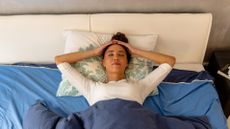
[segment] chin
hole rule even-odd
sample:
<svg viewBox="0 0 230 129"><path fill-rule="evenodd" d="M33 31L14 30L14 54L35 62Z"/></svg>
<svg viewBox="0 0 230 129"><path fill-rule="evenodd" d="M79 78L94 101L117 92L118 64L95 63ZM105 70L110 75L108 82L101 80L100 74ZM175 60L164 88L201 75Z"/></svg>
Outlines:
<svg viewBox="0 0 230 129"><path fill-rule="evenodd" d="M119 68L120 69L113 69L109 72L116 73L120 73L118 74L122 73L123 75L124 71Z"/></svg>
<svg viewBox="0 0 230 129"><path fill-rule="evenodd" d="M117 73L125 73L123 71L117 70L113 70L110 72Z"/></svg>

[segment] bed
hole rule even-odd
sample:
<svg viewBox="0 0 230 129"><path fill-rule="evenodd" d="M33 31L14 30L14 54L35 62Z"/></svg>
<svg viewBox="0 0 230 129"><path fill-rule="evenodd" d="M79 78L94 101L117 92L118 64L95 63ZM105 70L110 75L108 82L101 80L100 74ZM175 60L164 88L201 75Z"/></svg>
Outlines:
<svg viewBox="0 0 230 129"><path fill-rule="evenodd" d="M160 85L158 88L160 94L153 96L149 96L145 101L144 106L165 116L174 116L178 115L185 116L193 116L206 115L213 129L227 129L227 122L220 105L219 99L213 83L213 79L204 69L202 65L207 45L212 22L212 15L209 13L195 13L191 14L187 13L150 13L146 14L140 13L106 13L102 14L76 14L54 15L18 15L0 16L0 65L0 128L5 129L21 129L23 117L30 106L38 100L44 100L49 107L61 116L66 116L71 113L83 111L89 106L83 96L68 96L56 97L56 93L60 82L62 78L60 72L54 63L54 57L59 54L63 53L65 45L65 40L63 36L63 31L71 29L105 33L113 33L120 31L125 33L137 35L142 34L158 34L158 39L155 51L172 55L176 57L177 63L172 71Z"/></svg>

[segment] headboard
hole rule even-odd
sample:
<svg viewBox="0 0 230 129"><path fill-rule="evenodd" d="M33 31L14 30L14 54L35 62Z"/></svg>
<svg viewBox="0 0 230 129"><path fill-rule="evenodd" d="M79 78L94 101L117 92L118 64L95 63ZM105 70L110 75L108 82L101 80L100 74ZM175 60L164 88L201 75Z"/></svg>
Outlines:
<svg viewBox="0 0 230 129"><path fill-rule="evenodd" d="M135 13L105 13L103 14L76 14L54 15L22 15L0 16L0 64L8 64L18 62L43 63L53 63L55 55L62 54L64 49L64 41L63 30L68 29L75 29L99 32L113 33L120 31L129 34L158 34L159 36L156 51L172 55L177 58L177 64L202 64L207 45L212 22L212 15L209 13Z"/></svg>

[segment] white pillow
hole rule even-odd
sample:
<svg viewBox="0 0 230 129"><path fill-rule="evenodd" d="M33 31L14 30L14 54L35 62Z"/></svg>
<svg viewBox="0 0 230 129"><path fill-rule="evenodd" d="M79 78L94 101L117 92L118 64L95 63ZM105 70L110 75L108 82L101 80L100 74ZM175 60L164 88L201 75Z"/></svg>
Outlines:
<svg viewBox="0 0 230 129"><path fill-rule="evenodd" d="M65 40L65 48L64 53L66 53L78 51L83 48L83 49L88 47L91 45L95 47L95 48L100 46L106 42L106 41L110 41L113 34L109 33L90 32L88 31L71 30L67 30L64 32ZM157 42L158 36L157 34L153 34L137 35L132 35L126 34L130 44L134 47L144 50L153 51L155 48Z"/></svg>
<svg viewBox="0 0 230 129"><path fill-rule="evenodd" d="M64 53L68 53L72 52L89 50L94 49L100 46L108 41L110 41L113 34L107 33L102 33L85 31L73 30L68 30L64 32L65 40L65 46ZM95 81L107 82L107 77L105 72L100 62L102 60L102 56L98 56L100 57L92 57L78 62L71 65L74 67L81 73L85 76ZM144 58L138 57L131 57L128 68L125 72L126 76L127 79L134 80L138 80L143 78L152 71L152 68L154 64L153 62ZM126 34L130 44L134 47L144 50L153 51L156 45L157 41L158 35L154 34L138 35L132 35ZM81 95L76 88L69 83L68 81L64 76L60 84L57 92L57 96L77 96ZM151 94L156 94L159 92L156 90Z"/></svg>

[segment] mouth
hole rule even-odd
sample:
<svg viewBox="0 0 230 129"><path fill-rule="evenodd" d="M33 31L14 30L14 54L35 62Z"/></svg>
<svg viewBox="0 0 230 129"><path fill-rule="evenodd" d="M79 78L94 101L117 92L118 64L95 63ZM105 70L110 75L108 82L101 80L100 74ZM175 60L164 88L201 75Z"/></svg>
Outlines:
<svg viewBox="0 0 230 129"><path fill-rule="evenodd" d="M121 65L121 63L117 62L113 62L112 65Z"/></svg>

